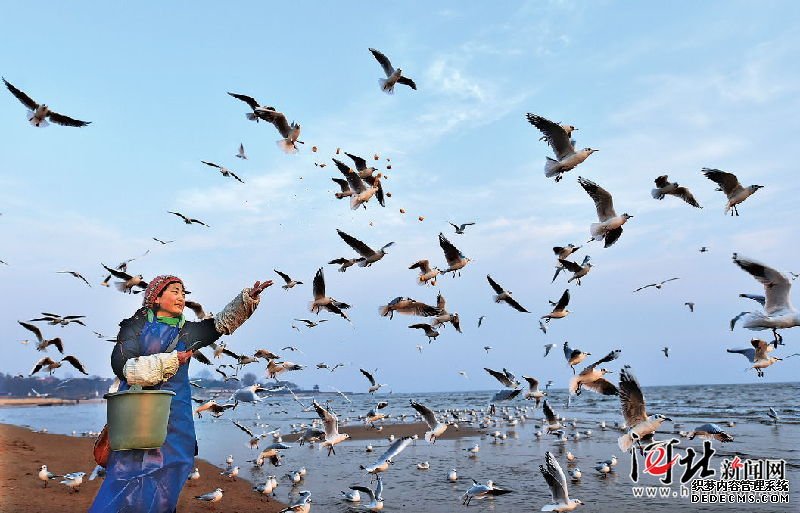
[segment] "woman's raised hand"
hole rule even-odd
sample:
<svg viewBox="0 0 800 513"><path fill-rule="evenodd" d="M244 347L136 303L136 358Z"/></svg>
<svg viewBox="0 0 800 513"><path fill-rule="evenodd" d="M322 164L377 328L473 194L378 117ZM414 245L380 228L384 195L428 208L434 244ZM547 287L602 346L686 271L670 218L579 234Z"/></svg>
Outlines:
<svg viewBox="0 0 800 513"><path fill-rule="evenodd" d="M251 298L254 299L258 298L262 291L272 285L273 285L273 280L268 280L263 282L257 281L254 284L251 288L250 293L249 292Z"/></svg>

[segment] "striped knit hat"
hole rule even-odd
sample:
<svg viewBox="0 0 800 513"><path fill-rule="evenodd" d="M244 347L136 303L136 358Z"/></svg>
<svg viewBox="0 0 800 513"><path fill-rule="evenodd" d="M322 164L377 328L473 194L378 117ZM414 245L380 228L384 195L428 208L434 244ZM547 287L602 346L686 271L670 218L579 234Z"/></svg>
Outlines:
<svg viewBox="0 0 800 513"><path fill-rule="evenodd" d="M151 280L144 292L143 305L145 307L150 308L154 305L157 298L168 285L172 283L179 283L184 286L183 281L178 277L171 275L159 275Z"/></svg>

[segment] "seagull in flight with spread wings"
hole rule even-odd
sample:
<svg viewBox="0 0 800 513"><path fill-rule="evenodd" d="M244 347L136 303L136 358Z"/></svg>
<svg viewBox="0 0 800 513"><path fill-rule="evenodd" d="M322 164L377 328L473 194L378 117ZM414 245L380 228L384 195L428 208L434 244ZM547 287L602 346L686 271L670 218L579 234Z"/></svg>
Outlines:
<svg viewBox="0 0 800 513"><path fill-rule="evenodd" d="M373 48L368 48L378 62L380 63L387 78L383 79L384 78L379 79L379 83L382 90L388 94L394 94L394 86L398 83L408 86L415 90L417 89L416 85L412 79L402 75L402 70L399 68L395 69L388 58L381 52Z"/></svg>
<svg viewBox="0 0 800 513"><path fill-rule="evenodd" d="M744 201L758 190L764 186L760 185L751 185L747 187L743 187L736 176L734 174L715 169L703 168L702 171L705 176L714 182L719 186L718 190L726 194L728 201L726 204L724 212L726 215L730 210L732 215L739 216L737 205Z"/></svg>
<svg viewBox="0 0 800 513"><path fill-rule="evenodd" d="M526 117L529 122L542 132L545 139L555 153L557 161L547 156L545 166L545 177L555 177L556 182L561 180L564 173L574 168L585 160L593 153L599 150L587 148L577 151L570 137L571 131L567 132L564 127L545 118L528 112Z"/></svg>
<svg viewBox="0 0 800 513"><path fill-rule="evenodd" d="M610 193L592 181L579 177L578 179L579 183L594 201L598 217L600 222L591 224L590 231L593 240L605 240L604 247L608 248L618 240L623 231L622 227L632 216L626 213L618 216L614 209L612 197Z"/></svg>
<svg viewBox="0 0 800 513"><path fill-rule="evenodd" d="M504 302L519 312L530 313L530 312L518 303L515 299L511 297L512 292L507 291L488 275L487 274L487 279L491 287L496 293L494 299L496 303Z"/></svg>
<svg viewBox="0 0 800 513"><path fill-rule="evenodd" d="M11 93L29 110L28 115L28 119L31 124L36 127L44 127L48 125L47 119L56 124L64 126L79 127L87 126L90 122L78 120L58 113L53 111L45 104L39 104L22 91L11 84L4 78L2 78L3 82Z"/></svg>

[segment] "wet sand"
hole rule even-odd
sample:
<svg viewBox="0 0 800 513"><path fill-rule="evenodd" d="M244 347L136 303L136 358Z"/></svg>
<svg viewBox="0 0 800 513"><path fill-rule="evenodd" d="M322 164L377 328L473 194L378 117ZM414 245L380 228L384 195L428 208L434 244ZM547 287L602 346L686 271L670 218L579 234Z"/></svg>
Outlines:
<svg viewBox="0 0 800 513"><path fill-rule="evenodd" d="M88 482L88 476L95 465L92 454L94 439L53 434L36 433L21 427L0 423L0 512L27 513L80 512L88 510L102 482L100 478ZM195 484L189 484L183 489L178 506L178 511L213 511L217 513L251 513L255 510L267 513L276 513L285 506L274 499L262 502L261 497L252 491L252 484L242 479L234 481L219 475L220 469L199 458L196 463L202 477ZM48 470L56 474L82 471L87 473L79 492L71 494L66 486L59 484L60 479L50 481L46 489L37 476L41 464L48 464ZM223 500L214 505L194 500L194 496L213 491L217 487L224 488Z"/></svg>

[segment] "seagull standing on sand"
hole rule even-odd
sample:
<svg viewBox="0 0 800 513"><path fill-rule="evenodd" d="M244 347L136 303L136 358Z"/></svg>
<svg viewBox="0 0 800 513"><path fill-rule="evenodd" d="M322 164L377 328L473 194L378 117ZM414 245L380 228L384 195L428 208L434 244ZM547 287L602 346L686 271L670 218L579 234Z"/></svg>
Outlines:
<svg viewBox="0 0 800 513"><path fill-rule="evenodd" d="M592 181L579 177L578 179L579 183L594 201L598 217L600 222L590 224L591 240L605 240L604 247L608 248L618 240L623 231L622 227L632 216L626 213L618 216L614 209L612 196L604 189Z"/></svg>
<svg viewBox="0 0 800 513"><path fill-rule="evenodd" d="M413 80L402 75L402 69L399 68L395 69L388 58L381 52L373 48L369 48L369 50L382 67L387 78L383 78L379 79L380 89L388 94L394 94L394 86L398 83L408 86L415 90L417 89L416 85Z"/></svg>
<svg viewBox="0 0 800 513"><path fill-rule="evenodd" d="M763 312L742 312L730 322L731 331L739 318L744 317L744 327L751 330L761 330L772 329L775 339L775 346L783 340L776 330L800 326L800 312L792 305L790 297L791 287L791 281L787 276L773 268L767 266L756 261L741 257L735 252L733 258L734 263L755 278L765 287L765 300Z"/></svg>
<svg viewBox="0 0 800 513"><path fill-rule="evenodd" d="M42 465L38 474L38 478L44 482L44 488L46 488L49 480L55 479L62 476L56 475L48 471L47 465Z"/></svg>
<svg viewBox="0 0 800 513"><path fill-rule="evenodd" d="M702 208L688 189L684 187L679 186L677 182L669 182L668 175L661 175L655 179L656 188L652 189L651 194L654 199L662 200L667 195L672 195L680 198L690 205L697 208Z"/></svg>
<svg viewBox="0 0 800 513"><path fill-rule="evenodd" d="M622 413L628 428L628 432L618 438L618 444L621 450L625 452L629 451L634 444L647 444L652 441L654 434L662 423L671 419L660 414L648 415L643 394L638 382L630 370L630 366L625 365L620 373L619 392Z"/></svg>
<svg viewBox="0 0 800 513"><path fill-rule="evenodd" d="M435 443L436 439L442 436L448 427L448 423L444 423L437 420L434 412L424 405L413 400L411 400L411 405L422 417L428 426L429 430L425 434L425 440L431 443Z"/></svg>
<svg viewBox="0 0 800 513"><path fill-rule="evenodd" d="M328 456L335 453L335 445L336 445L350 438L350 434L339 433L338 426L339 422L337 416L330 411L326 409L313 400L312 403L318 415L323 422L325 433L325 440L319 444L320 450L324 447L328 447Z"/></svg>
<svg viewBox="0 0 800 513"><path fill-rule="evenodd" d="M29 109L28 116L29 122L35 127L43 127L48 126L47 120L62 126L83 127L91 123L71 118L52 111L47 105L37 103L25 93L14 86L4 78L2 80L8 89L25 107Z"/></svg>
<svg viewBox="0 0 800 513"><path fill-rule="evenodd" d="M79 492L79 487L82 483L86 472L74 472L63 475L64 479L59 483L66 486L70 489L70 493L76 492L75 493Z"/></svg>
<svg viewBox="0 0 800 513"><path fill-rule="evenodd" d="M571 132L569 133L560 125L538 115L529 113L525 116L529 122L542 132L543 136L554 152L557 160L547 157L545 165L545 177L555 177L556 183L562 179L562 174L574 168L588 158L588 156L597 151L596 149L588 148L576 151L574 143L570 138Z"/></svg>
<svg viewBox="0 0 800 513"><path fill-rule="evenodd" d="M541 511L556 512L572 511L580 505L584 504L580 499L569 499L567 481L563 471L560 465L553 455L548 451L545 455L545 465L540 465L539 468L550 489L552 500L552 504L548 504L541 508Z"/></svg>
<svg viewBox="0 0 800 513"><path fill-rule="evenodd" d="M743 188L738 179L734 174L715 169L703 168L702 171L706 177L720 186L717 190L724 192L728 200L725 207L724 213L727 214L730 210L732 215L739 216L737 205L744 201L763 186L759 185L751 185Z"/></svg>

